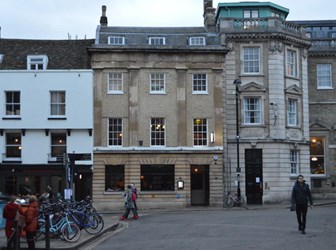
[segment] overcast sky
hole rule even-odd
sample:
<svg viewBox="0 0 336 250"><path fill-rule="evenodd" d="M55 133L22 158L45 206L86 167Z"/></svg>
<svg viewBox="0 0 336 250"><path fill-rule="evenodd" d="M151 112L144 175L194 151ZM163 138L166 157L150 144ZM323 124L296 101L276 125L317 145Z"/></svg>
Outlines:
<svg viewBox="0 0 336 250"><path fill-rule="evenodd" d="M168 27L175 26L203 26L203 0L0 0L0 16L1 38L36 39L75 39L94 38L96 28L99 23L101 12L101 6L106 4L107 8L108 26L164 26ZM336 2L329 0L265 0L277 4L290 10L287 20L325 20L336 19L336 11L335 13ZM241 2L233 0L213 0L213 6L217 7L218 3L229 2Z"/></svg>

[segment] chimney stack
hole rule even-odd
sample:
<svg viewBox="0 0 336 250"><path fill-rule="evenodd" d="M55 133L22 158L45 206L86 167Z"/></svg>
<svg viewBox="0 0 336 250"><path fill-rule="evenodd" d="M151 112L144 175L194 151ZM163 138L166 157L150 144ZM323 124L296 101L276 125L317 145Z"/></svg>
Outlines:
<svg viewBox="0 0 336 250"><path fill-rule="evenodd" d="M102 15L100 19L100 25L103 26L107 26L108 22L106 15L106 7L104 4L102 7Z"/></svg>
<svg viewBox="0 0 336 250"><path fill-rule="evenodd" d="M214 8L213 7L213 1L211 0L204 0L204 15L203 13L204 21L204 25L207 30L211 32L215 32L216 31L215 14L216 9Z"/></svg>

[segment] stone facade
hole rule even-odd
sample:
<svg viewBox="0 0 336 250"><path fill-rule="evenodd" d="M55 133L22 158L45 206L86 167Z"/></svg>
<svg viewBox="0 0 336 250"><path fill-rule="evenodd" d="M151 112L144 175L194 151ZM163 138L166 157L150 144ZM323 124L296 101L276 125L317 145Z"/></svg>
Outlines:
<svg viewBox="0 0 336 250"><path fill-rule="evenodd" d="M240 187L242 196L251 204L288 202L293 183L298 174L303 174L310 184L310 130L308 92L308 67L310 43L303 28L285 20L290 10L271 3L220 3L215 13L211 1L204 1L204 27L186 28L166 28L108 27L105 7L98 31L95 45L89 49L95 74L94 84L95 92L95 147L93 187L93 197L102 208L119 207L122 190L114 192L107 188L108 168L122 165L125 183L135 183L141 194L139 204L143 207L183 207L193 205L221 206L226 192L233 192ZM142 166L174 166L174 187L171 191L142 190L143 181ZM202 147L195 147L194 140L193 122L194 118L207 118L208 135L213 132L217 140ZM153 147L149 122L152 117L164 117L166 121L165 147ZM110 146L108 120L114 117L122 117L122 146ZM150 73L165 73L166 93L159 95L150 92ZM108 93L108 75L114 72L123 73L123 90L119 95ZM208 92L204 95L195 95L192 88L193 74L207 74ZM203 181L207 188L200 193L194 177L199 168L205 172ZM257 71L248 65L249 52L257 54ZM206 42L198 46L190 46L190 37L204 37ZM244 11L252 7L259 10L259 17L247 18ZM152 37L161 38L161 44L153 46L149 43ZM237 90L233 83L237 78L242 83ZM184 189L178 189L178 180L184 180ZM199 196L206 199L199 203ZM113 44L117 38L121 44ZM238 164L242 172L237 172Z"/></svg>

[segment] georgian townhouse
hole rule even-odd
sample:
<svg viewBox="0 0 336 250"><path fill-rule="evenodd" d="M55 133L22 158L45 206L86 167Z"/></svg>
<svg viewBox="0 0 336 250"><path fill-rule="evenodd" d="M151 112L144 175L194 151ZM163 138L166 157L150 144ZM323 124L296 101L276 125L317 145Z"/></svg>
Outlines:
<svg viewBox="0 0 336 250"><path fill-rule="evenodd" d="M93 198L100 207L120 207L121 195L126 184L134 183L141 193L140 207L183 207L191 205L221 205L223 198L223 183L222 140L223 136L222 81L223 66L226 50L220 43L218 34L203 27L160 28L148 27L119 27L107 26L106 6L103 6L103 14L97 31L96 44L89 49L92 60L92 68L94 72L94 90L95 94L94 105L94 157Z"/></svg>
<svg viewBox="0 0 336 250"><path fill-rule="evenodd" d="M309 175L309 139L307 51L310 45L303 30L297 26L286 22L289 10L272 3L220 3L216 9L212 7L212 1L204 0L204 27L120 27L108 26L105 6L103 6L95 44L89 49L94 73L94 109L94 153L93 196L101 208L120 207L120 196L126 184L134 182L141 194L140 207L181 207L197 205L222 206L224 197L228 191L240 193L250 204L287 201L297 173Z"/></svg>
<svg viewBox="0 0 336 250"><path fill-rule="evenodd" d="M0 192L6 194L40 194L46 190L47 185L51 185L57 196L64 196L64 189L74 187L73 198L80 199L91 193L92 165L92 160L78 161L72 162L76 166L70 170L68 163L68 176L62 157L65 153L75 154L80 153L92 154L93 140L93 110L92 71L90 67L90 59L86 51L86 47L90 46L95 40L36 40L0 39L0 159Z"/></svg>

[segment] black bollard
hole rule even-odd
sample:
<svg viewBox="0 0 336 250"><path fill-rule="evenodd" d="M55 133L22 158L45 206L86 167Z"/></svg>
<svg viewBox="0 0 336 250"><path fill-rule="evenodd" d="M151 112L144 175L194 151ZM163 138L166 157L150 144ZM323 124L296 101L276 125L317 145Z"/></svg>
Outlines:
<svg viewBox="0 0 336 250"><path fill-rule="evenodd" d="M50 249L50 220L49 213L46 213L45 216L45 231L46 241L45 239L46 247L45 245L46 249L50 250L48 249Z"/></svg>

